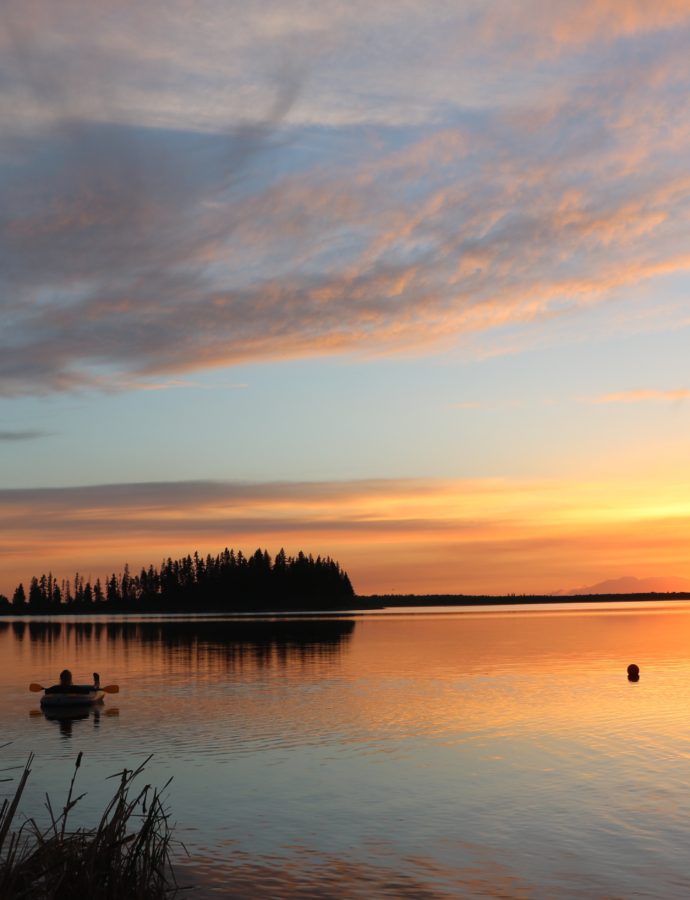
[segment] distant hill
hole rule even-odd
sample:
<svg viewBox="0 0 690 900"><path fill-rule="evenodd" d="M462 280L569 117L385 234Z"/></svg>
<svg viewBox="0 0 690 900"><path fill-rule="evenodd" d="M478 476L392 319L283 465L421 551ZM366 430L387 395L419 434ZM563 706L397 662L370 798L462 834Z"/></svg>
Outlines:
<svg viewBox="0 0 690 900"><path fill-rule="evenodd" d="M679 592L690 592L690 579L679 577L653 577L640 579L630 576L626 576L597 583L593 585L581 587L569 590L557 591L557 595L572 596L600 594L668 593Z"/></svg>

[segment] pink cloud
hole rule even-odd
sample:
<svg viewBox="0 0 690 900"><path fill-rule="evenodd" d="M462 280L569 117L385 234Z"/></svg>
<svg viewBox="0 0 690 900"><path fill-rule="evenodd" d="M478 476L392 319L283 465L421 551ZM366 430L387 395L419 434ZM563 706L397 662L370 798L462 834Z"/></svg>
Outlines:
<svg viewBox="0 0 690 900"><path fill-rule="evenodd" d="M586 402L597 404L626 403L635 403L649 401L676 402L690 398L690 389L681 388L668 390L652 389L636 389L609 393L590 398Z"/></svg>
<svg viewBox="0 0 690 900"><path fill-rule="evenodd" d="M156 61L131 33L121 35L116 22L118 60L108 56L100 65L142 73L141 93L110 101L99 120L84 111L75 84L98 80L99 59L74 53L47 52L44 28L34 28L19 4L13 7L2 64L7 83L51 107L51 118L2 137L4 167L0 167L0 302L13 326L0 336L0 393L11 394L160 384L162 375L176 380L186 372L247 362L327 354L425 352L469 334L544 321L603 302L620 288L690 268L690 183L685 168L690 146L690 65L679 32L687 16L686 4L554 3L541 16L520 12L520 28L536 40L591 49L594 63L583 69L573 49L567 73L545 79L542 65L527 53L514 77L525 89L508 104L478 93L475 106L403 128L320 130L290 118L302 100L297 76L278 86L262 114L210 132L197 126L154 128L139 124L155 93ZM477 36L476 57L491 72L511 47L511 11L488 4L481 11L464 8L448 27ZM328 5L344 30L332 48L354 52L353 34L395 24L389 13ZM293 28L279 8L247 5L248 32ZM601 41L645 39L646 54L600 52ZM47 4L31 4L39 19L67 31ZM309 32L317 43L330 17L316 13ZM187 20L183 5L174 4L169 14L180 29ZM160 50L175 45L166 21ZM355 93L360 82L341 59ZM88 11L83 26L89 34L96 21ZM410 3L409 15L422 16L422 4ZM154 19L148 12L141 19L144 34ZM74 2L66 19L82 8Z"/></svg>

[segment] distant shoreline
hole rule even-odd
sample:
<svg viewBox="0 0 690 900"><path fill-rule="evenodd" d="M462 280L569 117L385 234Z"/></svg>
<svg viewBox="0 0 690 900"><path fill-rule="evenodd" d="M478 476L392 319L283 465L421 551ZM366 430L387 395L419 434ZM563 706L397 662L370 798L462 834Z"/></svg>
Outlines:
<svg viewBox="0 0 690 900"><path fill-rule="evenodd" d="M116 609L112 610L74 609L46 612L24 610L20 613L11 610L0 610L0 620L8 618L17 619L73 617L87 619L91 617L117 618L131 616L159 617L210 616L280 616L302 613L306 615L337 615L350 613L357 614L388 609L448 607L471 608L557 605L566 606L587 603L673 602L690 601L690 592L646 592L623 594L554 595L458 595L444 594L369 595L355 596L350 603L339 602L331 604L315 602L298 605L277 604L271 605L249 603L236 605L223 610L198 608L182 609Z"/></svg>
<svg viewBox="0 0 690 900"><path fill-rule="evenodd" d="M619 603L641 601L690 601L690 592L645 592L643 593L563 595L471 595L430 594L426 595L379 595L357 596L355 601L363 604L362 609L370 608L452 606L470 607L475 606L503 606L559 604L563 605L587 602Z"/></svg>

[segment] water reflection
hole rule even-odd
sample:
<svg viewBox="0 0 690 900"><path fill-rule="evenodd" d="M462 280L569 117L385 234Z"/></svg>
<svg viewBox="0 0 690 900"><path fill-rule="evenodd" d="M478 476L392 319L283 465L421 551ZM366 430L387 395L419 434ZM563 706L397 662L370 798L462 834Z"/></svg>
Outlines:
<svg viewBox="0 0 690 900"><path fill-rule="evenodd" d="M181 882L199 885L198 897L426 897L662 897L684 900L690 893L686 862L690 815L689 659L690 607L648 607L636 609L373 616L350 620L237 620L35 621L0 623L0 654L7 678L0 705L3 730L14 742L4 753L7 764L22 763L29 751L38 751L27 807L69 780L73 755L64 749L85 751L81 774L96 816L111 784L100 787L99 778L154 752L151 777L161 784L172 774L171 806L190 857L181 860ZM68 662L80 681L96 670L121 685L119 719L105 720L109 707L70 719L27 717L28 683L53 679ZM628 684L625 668L635 659L643 674L638 684Z"/></svg>
<svg viewBox="0 0 690 900"><path fill-rule="evenodd" d="M32 709L29 716L33 719L42 719L56 724L62 737L67 738L72 738L74 723L91 719L94 730L100 727L102 718L111 718L119 716L119 708L115 707L104 708L101 704L95 704L90 707L79 706L48 709Z"/></svg>
<svg viewBox="0 0 690 900"><path fill-rule="evenodd" d="M458 898L472 898L524 900L547 896L536 884L513 870L506 860L468 842L455 848L456 861L442 865L430 855L416 851L400 861L392 844L380 838L368 847L365 859L353 857L350 853L338 854L319 853L299 844L290 847L290 856L269 857L237 850L231 843L219 857L199 853L180 861L177 867L178 883L191 885L192 896L206 898L235 897L256 900L303 900L336 897L340 900L361 900L365 898L389 898L393 900L454 900ZM485 868L469 862L478 852L484 856L487 864Z"/></svg>
<svg viewBox="0 0 690 900"><path fill-rule="evenodd" d="M321 659L336 656L352 638L355 623L352 619L301 619L231 620L208 619L117 621L102 622L41 620L0 622L0 633L11 628L16 641L22 642L27 635L31 644L54 648L64 648L66 654L73 649L82 653L108 646L111 650L126 649L128 645L186 659L191 667L198 665L200 655L214 654L228 671L250 663L259 667L284 666L296 661L307 662L312 659Z"/></svg>

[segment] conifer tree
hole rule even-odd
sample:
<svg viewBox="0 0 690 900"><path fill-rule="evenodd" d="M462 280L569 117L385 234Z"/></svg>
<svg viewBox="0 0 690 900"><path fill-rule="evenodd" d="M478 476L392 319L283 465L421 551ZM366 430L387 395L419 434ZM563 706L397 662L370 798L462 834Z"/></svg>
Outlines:
<svg viewBox="0 0 690 900"><path fill-rule="evenodd" d="M19 612L24 612L27 604L25 590L22 582L15 589L12 600L12 603L14 611Z"/></svg>

